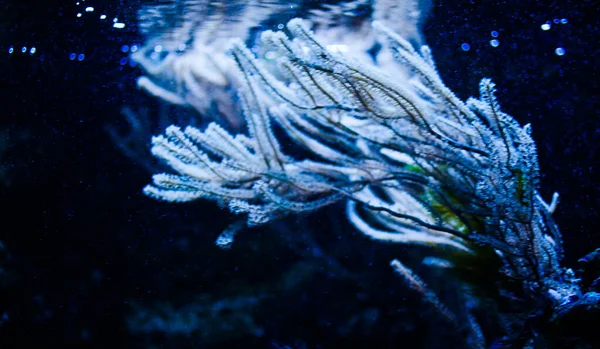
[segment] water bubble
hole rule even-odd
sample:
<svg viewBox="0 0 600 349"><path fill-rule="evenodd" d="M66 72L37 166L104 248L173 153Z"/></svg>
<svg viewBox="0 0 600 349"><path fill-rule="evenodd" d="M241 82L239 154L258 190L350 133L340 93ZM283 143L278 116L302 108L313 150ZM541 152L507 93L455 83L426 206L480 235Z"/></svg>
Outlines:
<svg viewBox="0 0 600 349"><path fill-rule="evenodd" d="M270 60L272 60L276 58L276 53L272 51L269 51L265 53L265 59Z"/></svg>

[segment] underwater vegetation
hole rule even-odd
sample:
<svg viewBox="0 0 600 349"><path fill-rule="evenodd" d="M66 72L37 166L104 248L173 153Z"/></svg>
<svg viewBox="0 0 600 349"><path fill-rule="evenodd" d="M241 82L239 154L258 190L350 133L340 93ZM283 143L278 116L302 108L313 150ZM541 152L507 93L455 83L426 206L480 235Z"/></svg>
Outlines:
<svg viewBox="0 0 600 349"><path fill-rule="evenodd" d="M570 327L573 322L598 322L600 298L597 250L581 259L581 270L575 271L562 266L562 237L552 215L559 203L558 193L546 201L539 193L539 172L536 146L531 134L531 125L522 126L502 110L495 97L495 84L489 79L481 79L478 97L462 101L446 86L438 74L431 50L426 45L416 46L416 36L407 39L378 19L357 32L368 33L369 44L350 52L336 42L338 30L313 30L311 20L293 19L278 31L263 31L256 45L248 48L245 36L228 42L225 55L215 60L209 48L224 53L226 48L209 45L163 60L163 66L155 67L142 52L137 57L149 76L139 79L138 85L166 102L191 106L205 113L216 112L222 117L204 127L169 125L163 134L152 138L151 152L172 170L154 175L152 183L144 188L145 195L174 203L207 198L241 216L215 241L219 247L235 247L235 237L246 228L263 225L289 215L315 211L338 202L345 202L345 215L352 225L367 237L381 242L425 246L432 252L422 263L432 268L439 268L448 279L458 280L457 305L447 306L422 278L401 262L402 256L389 262L393 270L464 339L464 348L591 348L595 344L593 335ZM376 40L379 50L363 53Z"/></svg>

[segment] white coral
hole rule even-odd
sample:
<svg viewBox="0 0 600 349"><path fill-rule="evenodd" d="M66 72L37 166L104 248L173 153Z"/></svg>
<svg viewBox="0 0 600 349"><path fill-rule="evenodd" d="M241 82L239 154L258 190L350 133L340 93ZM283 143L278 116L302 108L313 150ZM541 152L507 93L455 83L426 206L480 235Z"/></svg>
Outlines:
<svg viewBox="0 0 600 349"><path fill-rule="evenodd" d="M514 119L501 111L494 96L494 84L487 78L480 83L480 98L462 102L443 83L436 70L428 46L415 50L408 42L377 21L373 26L385 38L398 62L413 73L396 75L375 65L329 50L319 42L301 20L296 19L287 23L292 39L281 32L264 32L261 45L277 54L276 64L256 58L240 41L233 41L230 54L240 71L240 93L249 136L232 136L214 123L203 132L189 126L184 132L173 125L164 135L153 138L153 153L166 161L179 175L158 174L144 191L149 195L171 201L186 201L198 198L210 198L225 204L237 213L249 213L249 224L264 223L290 212L310 211L341 199L348 200L348 217L357 228L372 238L390 241L448 247L471 254L477 243L492 246L503 259L505 274L533 283L531 289L544 287L559 267L560 235L550 216L553 206L544 203L537 192L538 170L536 151L528 125L521 128ZM285 155L271 127L275 121L292 140L308 152L303 159Z"/></svg>

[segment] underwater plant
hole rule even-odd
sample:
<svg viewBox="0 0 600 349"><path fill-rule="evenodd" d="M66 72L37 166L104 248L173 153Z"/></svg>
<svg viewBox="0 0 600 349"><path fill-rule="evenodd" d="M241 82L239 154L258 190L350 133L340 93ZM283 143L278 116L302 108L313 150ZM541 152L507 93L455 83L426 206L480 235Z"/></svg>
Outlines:
<svg viewBox="0 0 600 349"><path fill-rule="evenodd" d="M269 58L257 58L240 39L232 42L228 52L238 70L235 84L248 133L233 135L215 122L204 128L170 126L152 141L152 153L177 172L156 174L143 193L155 198L176 203L208 198L245 217L248 227L264 224L289 214L313 211L339 201L346 201L346 216L357 229L372 239L431 247L437 257L429 259L427 264L450 269L462 282L461 296L466 310L463 317L450 311L420 278L398 260L390 262L394 269L464 335L466 347L552 347L552 329L584 308L598 315L599 296L593 285L580 282L573 271L561 266L562 248L561 235L552 217L559 199L556 193L548 204L539 193L537 153L529 125L522 126L499 108L492 80L482 79L479 98L461 101L441 81L428 46L416 48L380 22L373 22L373 28L385 41L399 68L359 59L325 45L300 18L287 23L288 33L265 31L260 38L260 50L271 53ZM503 334L498 338L486 338L474 313L491 301L509 306L496 312ZM227 230L219 239L219 245L230 245L238 228Z"/></svg>

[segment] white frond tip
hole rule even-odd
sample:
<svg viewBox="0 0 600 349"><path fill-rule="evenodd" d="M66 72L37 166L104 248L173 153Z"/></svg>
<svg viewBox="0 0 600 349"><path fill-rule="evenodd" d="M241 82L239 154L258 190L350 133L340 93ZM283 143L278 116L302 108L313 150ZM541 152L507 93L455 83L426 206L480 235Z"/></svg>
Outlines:
<svg viewBox="0 0 600 349"><path fill-rule="evenodd" d="M227 188L214 183L198 181L188 177L166 174L154 174L153 179L154 185L149 185L144 188L144 193L152 197L171 202L184 202L202 198L213 199L217 201L227 201L235 199L248 200L255 198L254 190L241 188Z"/></svg>
<svg viewBox="0 0 600 349"><path fill-rule="evenodd" d="M147 185L143 190L144 194L152 198L170 202L187 202L195 200L203 197L203 193L199 191L181 191L165 190L152 185Z"/></svg>
<svg viewBox="0 0 600 349"><path fill-rule="evenodd" d="M307 34L311 34L310 29L307 25L305 21L300 18L295 18L291 20L286 25L289 31L295 36L305 37ZM314 40L311 35L310 40Z"/></svg>
<svg viewBox="0 0 600 349"><path fill-rule="evenodd" d="M246 47L241 39L237 38L234 38L230 39L227 45L227 48L225 52L230 55L236 50L244 50L247 48Z"/></svg>
<svg viewBox="0 0 600 349"><path fill-rule="evenodd" d="M539 200L546 210L551 214L555 212L560 201L560 197L559 193L555 192L554 191L550 204L547 203L538 195Z"/></svg>
<svg viewBox="0 0 600 349"><path fill-rule="evenodd" d="M217 246L223 249L230 249L238 232L243 229L245 225L243 220L238 220L227 227L219 236L215 242Z"/></svg>
<svg viewBox="0 0 600 349"><path fill-rule="evenodd" d="M548 210L551 214L554 213L560 200L559 193L555 192L554 192L551 203Z"/></svg>

